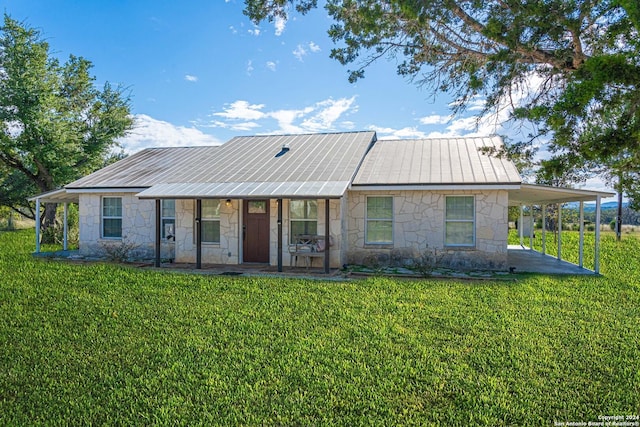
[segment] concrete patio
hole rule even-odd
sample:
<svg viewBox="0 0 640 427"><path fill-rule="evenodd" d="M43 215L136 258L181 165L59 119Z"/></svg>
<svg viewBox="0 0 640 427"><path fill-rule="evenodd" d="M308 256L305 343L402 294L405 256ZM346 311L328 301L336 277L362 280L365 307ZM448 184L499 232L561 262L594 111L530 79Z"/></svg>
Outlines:
<svg viewBox="0 0 640 427"><path fill-rule="evenodd" d="M572 263L558 259L552 256L543 254L539 252L530 250L529 248L518 245L508 245L508 264L510 268L514 268L513 273L531 273L554 274L579 275L592 275L597 274L590 270L586 269Z"/></svg>

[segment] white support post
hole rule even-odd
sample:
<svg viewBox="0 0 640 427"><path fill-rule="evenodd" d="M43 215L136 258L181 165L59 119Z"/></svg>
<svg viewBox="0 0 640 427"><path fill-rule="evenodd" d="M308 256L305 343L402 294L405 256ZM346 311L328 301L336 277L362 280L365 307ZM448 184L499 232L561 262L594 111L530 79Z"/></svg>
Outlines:
<svg viewBox="0 0 640 427"><path fill-rule="evenodd" d="M40 254L40 224L41 220L40 211L41 205L40 198L37 198L36 201L35 221L36 221L35 227L36 235L36 248L35 252Z"/></svg>
<svg viewBox="0 0 640 427"><path fill-rule="evenodd" d="M595 238L594 261L594 272L599 275L600 265L599 267L600 249L600 232L601 210L601 196L597 194L596 199L596 219Z"/></svg>
<svg viewBox="0 0 640 427"><path fill-rule="evenodd" d="M579 227L579 261L578 265L582 268L584 264L584 202L580 200L579 211L579 222L580 220Z"/></svg>
<svg viewBox="0 0 640 427"><path fill-rule="evenodd" d="M558 202L558 221L557 225L558 229L557 250L557 259L560 260L562 259L562 204Z"/></svg>
<svg viewBox="0 0 640 427"><path fill-rule="evenodd" d="M546 206L544 203L542 206L542 255L546 254Z"/></svg>
<svg viewBox="0 0 640 427"><path fill-rule="evenodd" d="M532 204L530 207L530 226L529 230L530 234L529 239L529 246L531 251L533 251L534 241L534 224L533 213L534 209Z"/></svg>
<svg viewBox="0 0 640 427"><path fill-rule="evenodd" d="M63 250L66 251L68 250L68 203L66 202L64 203L63 222Z"/></svg>
<svg viewBox="0 0 640 427"><path fill-rule="evenodd" d="M524 248L523 231L523 224L524 220L523 207L524 206L520 205L520 210L519 225L518 229L520 240L520 246Z"/></svg>

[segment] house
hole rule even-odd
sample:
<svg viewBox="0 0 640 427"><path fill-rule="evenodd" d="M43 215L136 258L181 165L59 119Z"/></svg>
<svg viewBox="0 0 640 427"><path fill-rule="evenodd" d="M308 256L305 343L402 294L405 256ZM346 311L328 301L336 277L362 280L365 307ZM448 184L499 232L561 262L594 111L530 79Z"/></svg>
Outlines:
<svg viewBox="0 0 640 427"><path fill-rule="evenodd" d="M52 192L35 197L36 202L46 201L79 203L79 250L82 255L96 255L114 246L127 244L136 258L175 260L179 263L216 264L268 263L282 268L298 261L298 254L307 262L328 269L380 259L407 264L427 253L438 256L438 263L456 268L507 270L508 207L515 204L554 203L600 199L605 193L524 185L513 162L488 152L503 147L500 137L464 137L410 140L377 140L375 132L334 133L237 137L220 146L145 149ZM297 246L302 235L313 238L303 249Z"/></svg>

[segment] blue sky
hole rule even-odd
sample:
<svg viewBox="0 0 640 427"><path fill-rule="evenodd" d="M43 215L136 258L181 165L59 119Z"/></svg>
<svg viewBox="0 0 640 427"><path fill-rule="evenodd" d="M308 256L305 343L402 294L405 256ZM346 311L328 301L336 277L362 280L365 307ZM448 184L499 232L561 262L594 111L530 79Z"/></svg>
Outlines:
<svg viewBox="0 0 640 427"><path fill-rule="evenodd" d="M395 73L395 60L381 60L367 69L365 78L353 85L347 81L348 69L329 57L333 43L327 35L331 20L322 8L304 16L292 15L288 21L254 25L242 12L244 4L242 0L149 1L35 0L0 0L0 8L12 17L42 31L55 55L64 61L71 54L89 59L94 65L93 73L99 86L106 82L122 85L130 90L136 127L121 143L129 153L151 146L186 146L222 143L237 135L364 130L375 130L380 138L409 138L414 137L507 134L516 141L520 137L515 130L501 127L507 112L486 118L477 128L475 116L482 107L482 100L478 99L463 116L451 118L449 105L454 99L444 93L435 97Z"/></svg>

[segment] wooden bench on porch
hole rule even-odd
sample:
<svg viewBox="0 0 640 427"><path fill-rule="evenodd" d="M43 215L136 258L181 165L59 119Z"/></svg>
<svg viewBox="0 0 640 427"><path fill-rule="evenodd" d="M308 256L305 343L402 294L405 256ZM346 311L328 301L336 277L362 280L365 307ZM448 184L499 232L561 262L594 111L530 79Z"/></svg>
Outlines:
<svg viewBox="0 0 640 427"><path fill-rule="evenodd" d="M305 267L308 268L312 263L314 258L320 258L324 259L325 255L325 236L319 235L297 235L294 239L294 243L290 244L288 248L290 256L290 265L297 267L299 257L303 258L305 262ZM295 265L293 260L295 256Z"/></svg>

